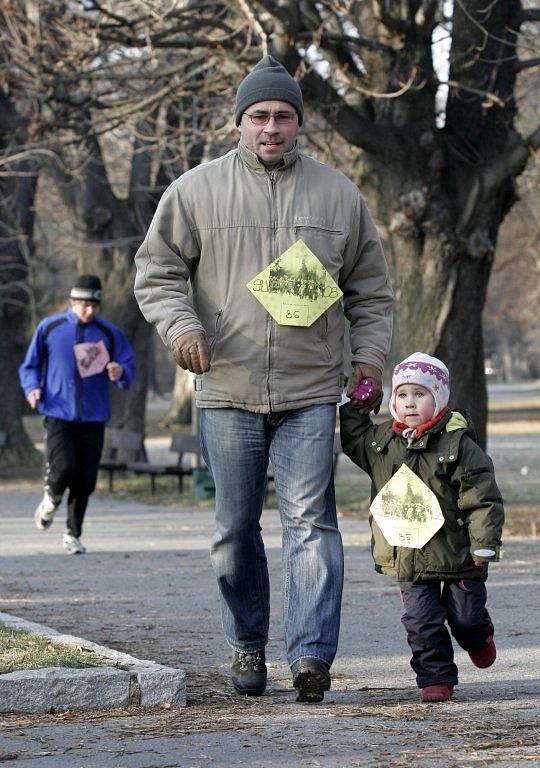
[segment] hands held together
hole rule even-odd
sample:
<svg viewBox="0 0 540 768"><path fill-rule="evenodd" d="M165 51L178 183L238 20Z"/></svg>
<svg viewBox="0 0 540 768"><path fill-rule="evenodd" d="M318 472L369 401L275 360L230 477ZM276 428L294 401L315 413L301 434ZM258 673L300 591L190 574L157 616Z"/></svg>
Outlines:
<svg viewBox="0 0 540 768"><path fill-rule="evenodd" d="M383 397L382 384L382 374L380 370L373 366L365 363L353 363L353 369L351 379L347 391L347 395L350 399L350 405L355 408L364 412L368 412L372 411L376 414L379 412Z"/></svg>

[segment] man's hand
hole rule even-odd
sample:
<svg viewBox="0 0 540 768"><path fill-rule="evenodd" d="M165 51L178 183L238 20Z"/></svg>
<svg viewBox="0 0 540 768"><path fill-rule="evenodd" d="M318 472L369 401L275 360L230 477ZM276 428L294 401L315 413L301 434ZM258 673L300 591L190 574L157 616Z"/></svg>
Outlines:
<svg viewBox="0 0 540 768"><path fill-rule="evenodd" d="M106 369L108 374L108 376L111 381L115 381L119 380L122 376L123 372L123 367L119 364L113 361L111 361L106 365Z"/></svg>
<svg viewBox="0 0 540 768"><path fill-rule="evenodd" d="M208 344L205 335L199 331L192 331L178 337L173 341L171 351L174 359L177 365L196 374L202 374L210 369L209 350Z"/></svg>
<svg viewBox="0 0 540 768"><path fill-rule="evenodd" d="M30 391L26 397L26 398L32 409L36 409L37 405L41 398L42 391L39 387Z"/></svg>
<svg viewBox="0 0 540 768"><path fill-rule="evenodd" d="M380 370L373 366L365 363L353 363L353 369L351 379L347 391L347 395L350 399L350 405L355 408L364 412L369 412L373 410L376 415L379 411L383 397L382 384L382 374Z"/></svg>

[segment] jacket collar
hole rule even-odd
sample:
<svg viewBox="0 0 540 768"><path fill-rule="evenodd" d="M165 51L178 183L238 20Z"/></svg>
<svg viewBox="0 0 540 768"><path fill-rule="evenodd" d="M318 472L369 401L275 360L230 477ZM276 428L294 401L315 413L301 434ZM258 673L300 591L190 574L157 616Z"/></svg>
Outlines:
<svg viewBox="0 0 540 768"><path fill-rule="evenodd" d="M241 139L238 145L238 153L241 160L252 170L258 173L266 173L267 169L255 153L246 147ZM281 171L294 163L297 159L299 154L298 144L296 141L291 150L284 154L282 163L272 170Z"/></svg>
<svg viewBox="0 0 540 768"><path fill-rule="evenodd" d="M460 442L464 434L468 434L473 439L475 439L474 432L466 415L448 429L450 421L456 422L456 417L461 412L449 411L440 421L409 446L409 450L417 450L422 451L427 449L429 444L435 439L439 438L434 448L437 453L438 462L443 463L451 462L456 460L458 456ZM392 433L392 427L390 422L389 429Z"/></svg>

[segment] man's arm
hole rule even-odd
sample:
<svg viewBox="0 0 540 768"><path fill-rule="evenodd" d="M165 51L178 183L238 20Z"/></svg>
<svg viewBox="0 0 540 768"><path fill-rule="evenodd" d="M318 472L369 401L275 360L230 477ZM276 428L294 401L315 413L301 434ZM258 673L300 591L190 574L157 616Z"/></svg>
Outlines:
<svg viewBox="0 0 540 768"><path fill-rule="evenodd" d="M368 411L374 409L377 413L382 399L382 370L390 347L393 318L393 293L390 283L388 268L378 233L364 201L358 194L357 205L351 220L351 231L344 257L344 265L340 279L340 286L343 291L344 312L350 323L350 337L353 372L347 393L353 406ZM365 395L364 397L354 394L355 390Z"/></svg>
<svg viewBox="0 0 540 768"><path fill-rule="evenodd" d="M114 355L115 359L106 364L106 371L109 378L118 388L124 390L129 388L134 380L136 369L135 358L133 350L131 345L123 333L114 325L110 324L114 337Z"/></svg>
<svg viewBox="0 0 540 768"><path fill-rule="evenodd" d="M192 226L182 196L182 188L177 180L166 190L159 204L145 239L135 257L136 268L135 295L142 313L149 323L154 324L165 344L172 350L174 340L191 331L205 332L194 310L189 293L189 285L200 256L199 246L192 232Z"/></svg>

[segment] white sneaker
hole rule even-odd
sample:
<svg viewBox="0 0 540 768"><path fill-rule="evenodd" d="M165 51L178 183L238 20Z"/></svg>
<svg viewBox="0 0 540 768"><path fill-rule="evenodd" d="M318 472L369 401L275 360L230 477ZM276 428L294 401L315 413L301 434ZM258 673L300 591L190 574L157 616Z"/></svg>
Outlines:
<svg viewBox="0 0 540 768"><path fill-rule="evenodd" d="M41 530L45 530L51 526L53 522L55 513L62 499L54 499L46 489L42 500L36 509L34 516L36 527Z"/></svg>
<svg viewBox="0 0 540 768"><path fill-rule="evenodd" d="M63 546L65 551L69 554L84 554L86 551L86 549L81 542L80 539L74 536L67 531L63 535Z"/></svg>

